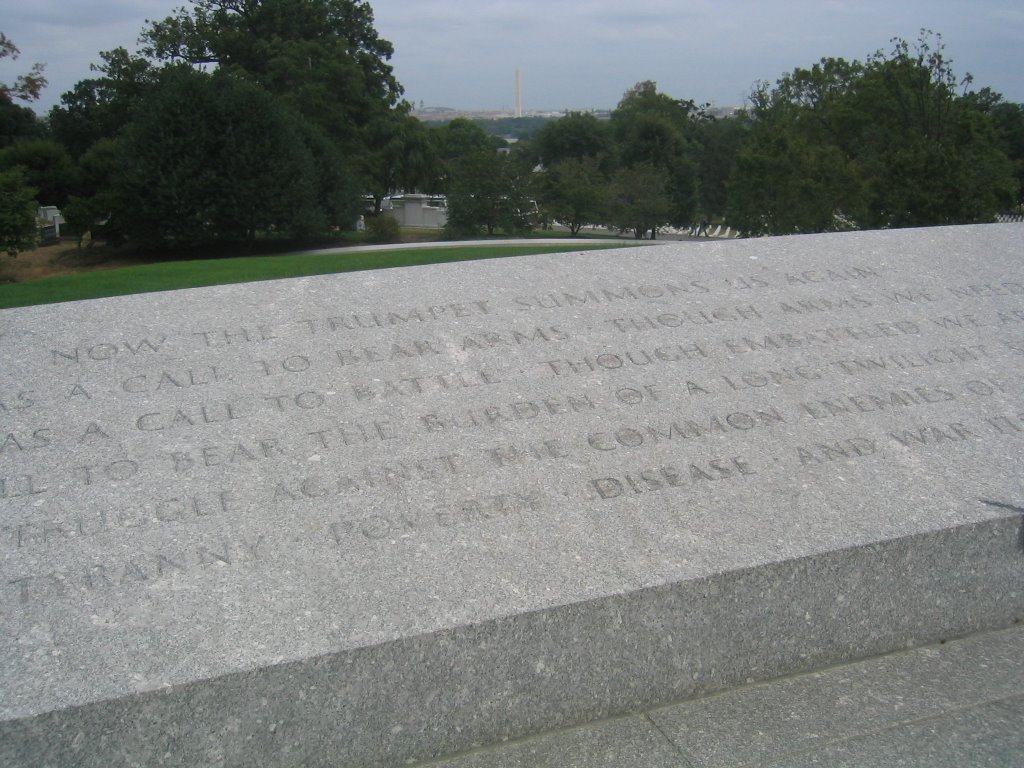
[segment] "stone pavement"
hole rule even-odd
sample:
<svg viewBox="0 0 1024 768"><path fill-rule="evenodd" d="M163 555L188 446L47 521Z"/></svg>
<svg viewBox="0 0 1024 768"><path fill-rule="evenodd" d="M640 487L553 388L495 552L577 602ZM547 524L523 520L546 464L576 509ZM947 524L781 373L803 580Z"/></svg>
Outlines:
<svg viewBox="0 0 1024 768"><path fill-rule="evenodd" d="M546 734L417 766L436 768L800 768L812 766L839 768L905 767L960 768L980 766L1018 768L1024 764L1024 625L982 634L744 687L627 716Z"/></svg>

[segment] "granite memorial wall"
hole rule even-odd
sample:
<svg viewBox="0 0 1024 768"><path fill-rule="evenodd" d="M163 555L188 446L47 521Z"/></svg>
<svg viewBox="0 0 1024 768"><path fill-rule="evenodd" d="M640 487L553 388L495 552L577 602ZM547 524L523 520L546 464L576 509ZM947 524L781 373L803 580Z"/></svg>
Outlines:
<svg viewBox="0 0 1024 768"><path fill-rule="evenodd" d="M149 294L0 312L0 616L5 646L0 685L0 761L6 764L371 765L423 757L1018 620L1024 612L1024 396L1024 230L1018 224L692 244L484 261Z"/></svg>

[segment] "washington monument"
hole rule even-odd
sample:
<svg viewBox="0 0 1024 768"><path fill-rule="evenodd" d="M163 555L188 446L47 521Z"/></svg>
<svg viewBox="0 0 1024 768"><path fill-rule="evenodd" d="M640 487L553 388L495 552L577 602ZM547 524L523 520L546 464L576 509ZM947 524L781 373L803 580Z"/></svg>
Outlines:
<svg viewBox="0 0 1024 768"><path fill-rule="evenodd" d="M516 117L522 117L521 79L520 69L517 66L515 70L514 115Z"/></svg>

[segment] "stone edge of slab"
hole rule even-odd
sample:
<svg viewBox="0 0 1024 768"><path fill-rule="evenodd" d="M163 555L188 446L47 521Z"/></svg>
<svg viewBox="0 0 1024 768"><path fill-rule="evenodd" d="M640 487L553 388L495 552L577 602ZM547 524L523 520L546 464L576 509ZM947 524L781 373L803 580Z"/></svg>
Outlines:
<svg viewBox="0 0 1024 768"><path fill-rule="evenodd" d="M1024 615L1024 562L1021 515L1015 515L773 563L579 603L555 607L370 647L0 723L0 762L10 765L278 765L388 765L440 756L774 678L1012 624Z"/></svg>

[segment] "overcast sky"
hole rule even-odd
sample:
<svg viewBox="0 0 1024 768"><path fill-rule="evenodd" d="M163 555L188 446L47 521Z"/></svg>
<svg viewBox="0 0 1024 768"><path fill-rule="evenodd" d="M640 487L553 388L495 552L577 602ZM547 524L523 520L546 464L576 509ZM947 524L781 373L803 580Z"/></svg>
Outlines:
<svg viewBox="0 0 1024 768"><path fill-rule="evenodd" d="M796 67L808 66L825 56L862 59L879 48L889 50L891 37L915 40L922 26L941 33L957 75L974 74L976 87L988 85L1011 101L1024 102L1024 3L1019 0L684 0L377 0L373 3L378 33L396 46L392 63L409 99L417 104L472 109L512 108L515 67L521 69L524 110L611 108L637 80L656 80L662 93L724 106L742 104L756 80L773 80ZM182 0L0 0L0 27L23 51L19 62L0 61L0 80L8 82L36 61L45 62L50 85L36 108L44 112L79 79L89 76L89 64L98 61L97 52L122 45L133 50L145 20L166 17Z"/></svg>

